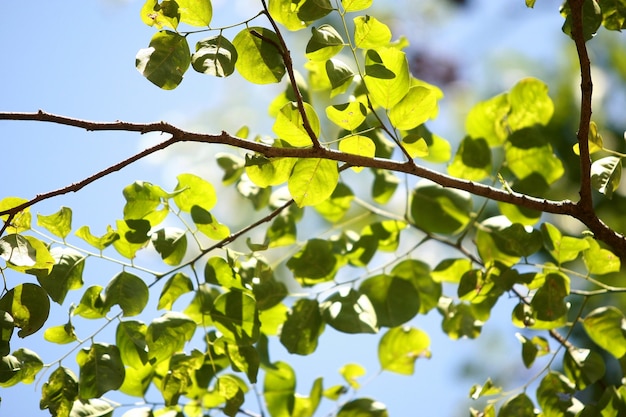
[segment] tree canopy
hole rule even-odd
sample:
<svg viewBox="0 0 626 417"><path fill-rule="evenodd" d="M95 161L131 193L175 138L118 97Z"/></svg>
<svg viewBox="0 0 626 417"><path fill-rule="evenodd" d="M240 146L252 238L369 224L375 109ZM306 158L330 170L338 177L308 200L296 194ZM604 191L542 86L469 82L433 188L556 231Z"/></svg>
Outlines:
<svg viewBox="0 0 626 417"><path fill-rule="evenodd" d="M534 77L522 76L505 90L468 106L461 121L465 131L460 138L444 138L430 125L438 116L446 88L416 76L407 39L367 0L262 0L250 2L249 19L215 26L218 9L208 0L146 0L135 23L152 29L135 58L135 68L155 89L174 90L189 77L242 78L250 89L280 86L279 94L256 112L270 115L269 131L254 131L242 116L239 130L205 133L181 127L171 121L92 120L42 110L31 112L0 111L2 123L58 124L92 137L101 132L123 132L128 135L159 134L158 140L136 154L63 187L32 196L0 194L0 270L5 284L0 298L0 387L36 383L40 410L53 416L198 417L211 415L287 417L328 416L389 416L387 405L374 396L362 394L363 378L379 372L412 377L426 390L430 375L420 375L416 368L437 353L419 319L437 314L441 333L452 340L476 340L488 323L504 321L493 310L508 302L506 337L517 338L520 347L507 366L535 372L525 380L501 374L467 385L471 416L626 416L626 347L622 260L626 259L625 191L620 185L625 144L624 127L608 118L611 108L594 107L592 57L615 74L607 81L623 88L626 70L612 40L626 27L626 6L622 1L566 0L561 7L562 29L579 67L579 99L557 97L558 87ZM101 204L106 219L87 216L89 224L76 224L77 211L65 205L52 212L35 212L43 204L70 193L85 194L89 186L183 142L215 149L210 162L220 171L217 179L182 171L173 175L171 186L130 177L121 191L124 201L120 206ZM349 335L347 349L358 350L366 339L379 369L347 361L338 372L298 360L318 351L324 331ZM309 389L295 383L311 368L320 373ZM41 334L49 349L30 341Z"/></svg>

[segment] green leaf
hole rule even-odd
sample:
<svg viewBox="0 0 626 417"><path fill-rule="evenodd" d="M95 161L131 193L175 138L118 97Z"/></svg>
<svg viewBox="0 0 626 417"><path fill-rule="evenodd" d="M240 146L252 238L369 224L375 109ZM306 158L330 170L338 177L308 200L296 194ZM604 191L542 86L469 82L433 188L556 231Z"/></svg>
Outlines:
<svg viewBox="0 0 626 417"><path fill-rule="evenodd" d="M329 198L326 200L318 204L313 208L328 221L332 223L335 223L339 221L343 218L350 208L355 196L351 189L344 182L339 182ZM295 224L294 226L294 240L295 238ZM273 245L270 241L270 247Z"/></svg>
<svg viewBox="0 0 626 417"><path fill-rule="evenodd" d="M241 176L243 173L245 164L243 159L237 156L226 153L216 153L216 159L219 166L224 170L224 174L222 178L222 183L225 185L230 185L234 183L241 178ZM240 136L239 131L236 136Z"/></svg>
<svg viewBox="0 0 626 417"><path fill-rule="evenodd" d="M566 262L575 260L581 252L589 249L589 242L584 239L575 238L562 235L559 229L549 223L545 223L541 225L541 229L543 236L544 246L558 263L560 265Z"/></svg>
<svg viewBox="0 0 626 417"><path fill-rule="evenodd" d="M389 201L395 192L400 182L399 178L391 172L387 170L375 169L373 170L374 176L374 180L372 186L372 197L376 203L383 205Z"/></svg>
<svg viewBox="0 0 626 417"><path fill-rule="evenodd" d="M331 242L320 239L311 239L306 243L302 249L289 259L286 265L292 272L295 278L301 285L310 286L320 283L329 281L333 279L341 264L340 260L335 253L334 248Z"/></svg>
<svg viewBox="0 0 626 417"><path fill-rule="evenodd" d="M180 296L193 290L193 284L190 278L185 273L176 273L166 281L161 292L157 308L171 310L173 304Z"/></svg>
<svg viewBox="0 0 626 417"><path fill-rule="evenodd" d="M224 414L230 417L236 416L239 412L241 406L244 402L244 393L236 379L232 376L226 375L218 378L217 384L217 390L219 394L226 398L226 405L223 409Z"/></svg>
<svg viewBox="0 0 626 417"><path fill-rule="evenodd" d="M356 47L364 49L373 49L388 46L392 37L392 33L388 26L371 16L366 15L364 16L358 16L354 18L354 42Z"/></svg>
<svg viewBox="0 0 626 417"><path fill-rule="evenodd" d="M533 174L539 174L544 178L547 184L551 184L563 176L564 172L563 164L554 153L551 146L547 140L546 133L540 129L536 128L526 128L513 132L509 137L505 147L505 156L508 166L513 174L519 179L523 179Z"/></svg>
<svg viewBox="0 0 626 417"><path fill-rule="evenodd" d="M165 264L173 266L180 264L184 257L187 249L187 238L184 230L171 227L167 227L156 231L151 235L151 240L156 250L161 256Z"/></svg>
<svg viewBox="0 0 626 417"><path fill-rule="evenodd" d="M602 275L615 272L619 272L621 265L620 258L609 250L601 248L599 243L594 239L590 237L585 237L585 239L589 245L588 249L583 251L583 259L588 270L591 274Z"/></svg>
<svg viewBox="0 0 626 417"><path fill-rule="evenodd" d="M147 327L143 322L133 320L119 321L116 331L116 345L120 351L120 357L125 365L138 370L144 367L148 362L148 355L146 339Z"/></svg>
<svg viewBox="0 0 626 417"><path fill-rule="evenodd" d="M323 391L322 377L318 377L314 381L308 397L301 395L295 396L295 401L293 415L300 417L312 417L319 406Z"/></svg>
<svg viewBox="0 0 626 417"><path fill-rule="evenodd" d="M255 384L257 381L257 377L260 364L260 359L258 351L252 346L239 346L231 344L227 344L227 353L234 370L236 370L245 372L248 379L251 384Z"/></svg>
<svg viewBox="0 0 626 417"><path fill-rule="evenodd" d="M403 375L412 375L414 372L414 363L420 357L430 358L430 339L426 333L418 329L407 326L391 328L380 340L378 348L378 356L381 367L384 370L397 373Z"/></svg>
<svg viewBox="0 0 626 417"><path fill-rule="evenodd" d="M559 416L566 415L567 411L573 404L572 397L575 391L574 386L564 375L554 371L550 371L545 375L537 389L537 400L543 414L547 416Z"/></svg>
<svg viewBox="0 0 626 417"><path fill-rule="evenodd" d="M346 91L354 79L355 75L351 68L341 60L337 59L329 59L324 63L325 74L330 84L331 92L331 98Z"/></svg>
<svg viewBox="0 0 626 417"><path fill-rule="evenodd" d="M282 107L278 114L272 129L276 135L294 147L308 147L312 145L312 140L303 125L303 119L296 102L289 102ZM307 103L304 103L304 109L315 137L319 136L320 130L320 124L319 119L313 107Z"/></svg>
<svg viewBox="0 0 626 417"><path fill-rule="evenodd" d="M175 30L180 20L180 15L179 4L177 1L169 0L164 0L159 3L158 0L147 0L143 6L140 13L141 18L144 23L150 26L155 26L160 29L164 27L169 27Z"/></svg>
<svg viewBox="0 0 626 417"><path fill-rule="evenodd" d="M14 331L15 325L14 321L12 317L8 312L0 310L0 357L8 355L10 352L10 343L9 343Z"/></svg>
<svg viewBox="0 0 626 417"><path fill-rule="evenodd" d="M114 408L109 401L93 398L95 399L83 400L76 400L73 405L70 417L108 417L112 415Z"/></svg>
<svg viewBox="0 0 626 417"><path fill-rule="evenodd" d="M619 187L622 173L622 167L621 158L613 156L609 156L593 162L591 168L591 183L594 189L605 195L607 198L611 199L615 190Z"/></svg>
<svg viewBox="0 0 626 417"><path fill-rule="evenodd" d="M328 0L301 0L297 2L290 0L269 0L269 11L272 17L278 22L285 26L288 30L295 31L300 30L305 28L315 21L322 18L332 11L332 6Z"/></svg>
<svg viewBox="0 0 626 417"><path fill-rule="evenodd" d="M505 121L510 109L510 104L508 98L508 94L501 94L485 101L477 103L470 111L466 119L465 125L468 135L475 139L482 138L486 140L490 147L497 146L504 142L508 135L508 129Z"/></svg>
<svg viewBox="0 0 626 417"><path fill-rule="evenodd" d="M409 89L407 94L395 105L389 110L389 118L393 126L401 130L410 130L426 122L427 120L435 117L438 111L437 100L437 93L432 89L421 86L414 86Z"/></svg>
<svg viewBox="0 0 626 417"><path fill-rule="evenodd" d="M449 188L445 188L437 184L427 180L421 180L417 185L412 194L411 205L411 217L416 226L430 233L455 234L461 231L471 221L472 200L469 193L462 191Z"/></svg>
<svg viewBox="0 0 626 417"><path fill-rule="evenodd" d="M100 237L97 237L91 234L89 226L83 226L75 232L75 235L84 240L90 245L101 251L112 244L112 243L120 238L119 234L113 230L111 226L107 226L107 233Z"/></svg>
<svg viewBox="0 0 626 417"><path fill-rule="evenodd" d="M85 256L74 249L62 247L53 247L50 252L55 260L55 264L49 274L45 275L41 274L37 276L38 281L42 287L46 290L51 299L59 304L63 303L66 296L69 291L81 288L83 285L83 276Z"/></svg>
<svg viewBox="0 0 626 417"><path fill-rule="evenodd" d="M217 195L213 185L209 182L196 175L187 173L176 176L178 181L175 190L174 201L180 210L184 212L190 213L195 206L199 206L207 210L212 210L217 201Z"/></svg>
<svg viewBox="0 0 626 417"><path fill-rule="evenodd" d="M21 382L27 384L34 382L36 374L43 368L43 362L39 356L34 352L28 349L20 348L11 355L3 356L0 360L0 387L11 387Z"/></svg>
<svg viewBox="0 0 626 417"><path fill-rule="evenodd" d="M359 127L365 120L367 115L367 109L363 103L359 101L349 101L351 102L328 106L326 109L326 115L329 120L341 128L349 131L353 131Z"/></svg>
<svg viewBox="0 0 626 417"><path fill-rule="evenodd" d="M67 344L73 342L77 340L77 336L74 332L74 326L69 322L63 325L54 326L46 329L43 336L45 340L52 343L61 344Z"/></svg>
<svg viewBox="0 0 626 417"><path fill-rule="evenodd" d="M526 6L530 8L533 8L536 0L525 0L526 2Z"/></svg>
<svg viewBox="0 0 626 417"><path fill-rule="evenodd" d="M515 85L510 91L508 95L510 110L507 121L511 129L515 131L523 128L532 127L536 125L547 125L551 118L554 111L554 105L548 94L548 86L543 82L534 78L524 78Z"/></svg>
<svg viewBox="0 0 626 417"><path fill-rule="evenodd" d="M221 294L218 290L207 284L200 284L194 295L192 301L184 311L184 314L194 321L198 325L206 326L211 324L211 319L210 315L214 305L214 300Z"/></svg>
<svg viewBox="0 0 626 417"><path fill-rule="evenodd" d="M43 227L54 235L62 238L63 240L70 233L71 229L72 212L70 208L66 207L62 207L59 211L53 214L47 216L38 214L37 217L37 225Z"/></svg>
<svg viewBox="0 0 626 417"><path fill-rule="evenodd" d="M282 328L280 335L280 343L291 353L302 355L308 355L312 353L316 350L318 344L318 340L324 330L325 324L322 318L317 300L311 299L299 299L294 304Z"/></svg>
<svg viewBox="0 0 626 417"><path fill-rule="evenodd" d="M357 379L365 375L367 370L362 366L358 364L354 363L350 363L345 365L340 368L339 372L351 388L358 390L361 386Z"/></svg>
<svg viewBox="0 0 626 417"><path fill-rule="evenodd" d="M625 28L626 16L626 5L621 1L613 1L609 2L603 2L601 7L602 11L603 19L602 23L605 28L609 30L613 30L618 31Z"/></svg>
<svg viewBox="0 0 626 417"><path fill-rule="evenodd" d="M435 282L441 282L458 283L463 275L472 268L471 260L462 258L460 259L445 259L438 264L432 272L431 276Z"/></svg>
<svg viewBox="0 0 626 417"><path fill-rule="evenodd" d="M365 68L366 74L364 79L369 95L376 104L381 106L386 109L390 109L399 102L409 92L410 82L408 64L405 53L394 48L388 47L375 49L371 49L366 52Z"/></svg>
<svg viewBox="0 0 626 417"><path fill-rule="evenodd" d="M268 159L260 155L253 155L255 156L246 155L245 172L253 183L263 188L284 183L288 180L294 165L297 160L296 158L276 158Z"/></svg>
<svg viewBox="0 0 626 417"><path fill-rule="evenodd" d="M47 294L45 290L39 286L31 283L17 284L15 287L4 294L0 300L0 309L9 313L12 317L16 326L21 329L18 333L19 337L23 338L37 332L44 324L48 318L50 307L50 302Z"/></svg>
<svg viewBox="0 0 626 417"><path fill-rule="evenodd" d="M396 264L389 275L407 280L417 289L419 296L419 313L425 314L436 307L442 294L442 286L440 282L436 282L431 275L430 267L425 263L419 260L407 259Z"/></svg>
<svg viewBox="0 0 626 417"><path fill-rule="evenodd" d="M235 288L243 290L247 288L244 284L240 275L231 267L226 259L219 257L210 257L205 265L204 274L205 282L215 285L221 286L226 289Z"/></svg>
<svg viewBox="0 0 626 417"><path fill-rule="evenodd" d="M229 227L218 222L211 213L200 206L194 205L191 209L191 214L192 220L198 229L198 230L211 239L216 240L221 240L227 237L230 233Z"/></svg>
<svg viewBox="0 0 626 417"><path fill-rule="evenodd" d="M602 12L597 0L585 0L583 3L582 15L583 25L583 37L585 41L587 41L594 37L601 24L603 19ZM571 10L567 1L561 7L560 13L565 17L565 21L562 27L562 31L566 34L572 37L572 21Z"/></svg>
<svg viewBox="0 0 626 417"><path fill-rule="evenodd" d="M55 261L45 245L37 239L31 236L24 236L16 234L10 234L0 238L0 258L5 260L10 267L21 272L25 272L43 270L48 274L53 267Z"/></svg>
<svg viewBox="0 0 626 417"><path fill-rule="evenodd" d="M247 293L233 288L231 291L222 294L215 299L213 308L211 312L211 316L217 329L222 333L227 340L241 346L246 346L254 344L258 339L260 335L260 325L258 309L254 297Z"/></svg>
<svg viewBox="0 0 626 417"><path fill-rule="evenodd" d="M102 343L94 343L89 349L85 348L81 349L77 354L76 361L80 368L79 387L79 397L84 400L94 398L98 398L106 392L120 388L124 380L125 374L124 364L122 362L119 350L116 346Z"/></svg>
<svg viewBox="0 0 626 417"><path fill-rule="evenodd" d="M155 375L153 367L149 364L139 369L128 367L126 369L126 374L123 385L118 389L124 394L141 398L144 397ZM147 417L153 417L152 415Z"/></svg>
<svg viewBox="0 0 626 417"><path fill-rule="evenodd" d="M247 80L256 84L260 84L277 83L282 79L286 71L279 45L279 40L275 33L268 29L260 27L249 27L239 32L233 40L233 44L238 53L239 57L235 66L239 73Z"/></svg>
<svg viewBox="0 0 626 417"><path fill-rule="evenodd" d="M148 356L151 364L157 364L168 359L175 353L180 351L183 347L186 341L189 341L195 332L196 326L193 320L181 313L173 312L169 312L153 320L148 327L146 335L146 341L148 348Z"/></svg>
<svg viewBox="0 0 626 417"><path fill-rule="evenodd" d="M620 358L626 354L626 338L624 330L626 327L626 320L621 311L611 305L607 307L601 307L594 310L585 317L583 321L583 327L590 338L599 346L610 353L616 358Z"/></svg>
<svg viewBox="0 0 626 417"><path fill-rule="evenodd" d="M483 385L476 384L471 387L469 395L471 399L475 400L484 396L488 396L495 395L499 394L502 390L502 388L498 386L495 386L489 377Z"/></svg>
<svg viewBox="0 0 626 417"><path fill-rule="evenodd" d="M132 220L145 219L153 226L159 224L167 215L167 208L160 208L164 199L168 198L171 196L160 187L144 181L136 181L124 188L123 193L126 203L124 207L124 220Z"/></svg>
<svg viewBox="0 0 626 417"><path fill-rule="evenodd" d="M107 310L114 305L119 305L123 312L123 317L135 316L141 313L147 304L149 297L149 291L147 286L141 278L124 271L114 277L109 283L106 288L104 297L105 301L105 307Z"/></svg>
<svg viewBox="0 0 626 417"><path fill-rule="evenodd" d="M174 32L168 31L162 31L156 33L152 38L148 48L139 50L136 56L136 60L135 65L138 71L151 82L161 88L167 90L171 90L175 88L182 82L183 76L189 67L191 60L190 52L186 37Z"/></svg>
<svg viewBox="0 0 626 417"><path fill-rule="evenodd" d="M481 138L475 139L471 137L467 136L461 142L458 150L451 165L448 166L448 172L453 176L473 181L480 181L488 177L491 173L492 168L491 151L485 139Z"/></svg>
<svg viewBox="0 0 626 417"><path fill-rule="evenodd" d="M550 351L549 344L545 338L539 336L535 336L531 339L529 339L519 333L516 333L516 336L522 344L522 356L523 362L526 368L530 368L534 362L536 358L548 354Z"/></svg>
<svg viewBox="0 0 626 417"><path fill-rule="evenodd" d="M344 138L340 141L338 149L341 152L372 158L375 156L376 148L375 144L369 137L360 135L355 135ZM353 165L352 169L356 172L359 172L364 168Z"/></svg>
<svg viewBox="0 0 626 417"><path fill-rule="evenodd" d="M544 283L535 293L531 302L531 306L534 310L536 314L536 318L542 321L555 321L567 314L568 310L568 303L565 302L565 298L569 295L570 286L569 277L557 272L546 274Z"/></svg>
<svg viewBox="0 0 626 417"><path fill-rule="evenodd" d="M578 390L582 390L600 380L605 375L606 367L605 363L601 355L597 352L589 349L573 348L566 351L563 361L563 365L565 373L570 380L574 382Z"/></svg>
<svg viewBox="0 0 626 417"><path fill-rule="evenodd" d="M498 202L498 206L502 214L506 216L512 223L519 223L523 225L534 225L540 220L542 213L541 211L529 209L521 206ZM537 197L545 195L550 188L543 176L537 173L533 173L528 176L514 182L510 185L513 190L522 194L532 195Z"/></svg>
<svg viewBox="0 0 626 417"><path fill-rule="evenodd" d="M209 26L211 21L213 12L212 9L212 5L210 0L199 1L195 0L176 0L179 7L178 9L180 13L180 22L193 26L201 27L205 26Z"/></svg>
<svg viewBox="0 0 626 417"><path fill-rule="evenodd" d="M63 367L59 367L50 374L47 382L42 385L42 397L39 405L42 410L48 409L52 415L60 417L69 417L74 402L78 397L78 379L70 369Z"/></svg>
<svg viewBox="0 0 626 417"><path fill-rule="evenodd" d="M589 126L588 141L588 145L589 153L592 154L602 151L604 149L603 140L601 134L599 133L597 124L593 121L591 121ZM580 155L579 143L576 143L573 147L574 152L576 155Z"/></svg>
<svg viewBox="0 0 626 417"><path fill-rule="evenodd" d="M467 337L473 339L479 336L483 325L483 322L477 318L477 314L473 306L466 303L454 304L450 298L442 297L439 302L438 309L443 316L442 329L453 341L463 337Z"/></svg>
<svg viewBox="0 0 626 417"><path fill-rule="evenodd" d="M313 206L320 203L329 198L336 187L339 177L337 162L332 160L311 158L309 159L299 159L295 164L291 175L288 181L288 187L291 195L298 207Z"/></svg>
<svg viewBox="0 0 626 417"><path fill-rule="evenodd" d="M344 288L328 297L320 306L323 318L328 324L337 330L346 333L376 333L378 329L376 313L372 304L367 296L352 289L348 289Z"/></svg>
<svg viewBox="0 0 626 417"><path fill-rule="evenodd" d="M377 322L379 326L388 327L394 327L405 323L411 319L418 313L420 306L420 299L418 291L415 287L409 280L394 276L381 274L369 278L362 282L359 288L359 292L367 296L371 302L376 312Z"/></svg>
<svg viewBox="0 0 626 417"><path fill-rule="evenodd" d="M345 42L337 30L329 24L323 24L317 28L313 27L311 28L312 34L306 46L305 52L308 59L316 61L325 61L333 57L343 49Z"/></svg>
<svg viewBox="0 0 626 417"><path fill-rule="evenodd" d="M291 417L294 405L294 401L296 381L295 373L289 364L285 362L276 362L266 370L263 387L263 394L269 413L272 417Z"/></svg>
<svg viewBox="0 0 626 417"><path fill-rule="evenodd" d="M235 70L235 66L238 59L238 53L233 44L226 38L221 35L218 35L203 39L196 43L196 51L191 57L191 66L198 72L219 77L226 77L232 74ZM196 2L199 3L211 3L207 2Z"/></svg>
<svg viewBox="0 0 626 417"><path fill-rule="evenodd" d="M508 399L503 405L498 413L498 417L532 417L536 415L534 411L534 406L530 398L526 394L522 393Z"/></svg>
<svg viewBox="0 0 626 417"><path fill-rule="evenodd" d="M360 398L351 401L343 405L337 414L337 417L388 417L389 414L385 405L379 401L367 398Z"/></svg>
<svg viewBox="0 0 626 417"><path fill-rule="evenodd" d="M11 224L7 227L6 232L8 234L15 234L31 229L31 220L32 216L30 212L30 207L28 207L17 213L11 221ZM0 211L9 210L28 202L26 199L15 197L4 197L0 202ZM1 220L6 223L8 219L8 214L0 216Z"/></svg>
<svg viewBox="0 0 626 417"><path fill-rule="evenodd" d="M110 306L105 305L104 293L102 293L103 287L95 285L90 287L84 292L79 304L74 311L75 314L88 319L97 319L105 317L107 312L110 310Z"/></svg>
<svg viewBox="0 0 626 417"><path fill-rule="evenodd" d="M369 8L372 4L374 0L341 0L342 6L345 12L354 12L363 10Z"/></svg>

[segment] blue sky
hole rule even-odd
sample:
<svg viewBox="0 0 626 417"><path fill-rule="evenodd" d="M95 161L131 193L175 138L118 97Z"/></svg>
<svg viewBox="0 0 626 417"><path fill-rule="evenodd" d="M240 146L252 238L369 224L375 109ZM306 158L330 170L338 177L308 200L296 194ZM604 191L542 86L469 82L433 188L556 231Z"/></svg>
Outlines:
<svg viewBox="0 0 626 417"><path fill-rule="evenodd" d="M244 122L260 133L269 133L270 120L266 115L266 105L282 86L241 86L238 76L225 80L213 79L190 71L181 86L173 91L162 91L143 78L134 68L135 53L149 43L154 30L142 24L138 16L142 1L98 1L68 0L61 2L27 1L6 3L3 8L5 18L0 28L3 58L0 67L0 111L46 111L73 117L106 121L121 120L139 122L166 120L185 128L216 134L223 129L233 132ZM425 44L435 51L454 56L462 65L465 81L449 92L465 106L449 105L432 128L445 136L458 133L458 126L445 125L446 115L460 117L473 101L510 87L520 76L550 74L550 68L531 65L557 56L560 36L559 0L538 0L536 10L525 9L524 0L480 0L466 12L450 19L439 15L437 27L429 29L401 24L415 45ZM161 138L157 135L93 132L41 123L0 122L3 158L1 195L31 198L37 194L69 185L128 157ZM459 368L489 346L493 359L483 365L486 376L489 370L504 372L498 359L507 359L512 348L517 356L520 352L511 330L502 341L499 322L489 323L477 344L471 341L450 341L439 331L440 317L436 312L413 323L428 332L432 339L433 359L418 361L414 378L382 373L362 392L386 403L392 416L415 415L415 406L425 415L455 416L473 381L462 378ZM211 159L217 150L182 145L112 175L77 193L46 201L32 210L47 215L64 205L74 208L74 228L88 223L96 235L120 217L123 204L121 188L138 178L172 188L178 173L192 171L216 180L221 176ZM304 375L298 386L300 392L307 393L315 376L329 376L328 385L341 382L336 369L350 361L360 362L369 370L365 380L377 372L375 336L346 337L327 328L317 353L307 358L289 358ZM0 416L49 414L37 408L42 381L35 385L0 390ZM255 14L257 1L214 1L215 25L232 23ZM527 56L522 73L513 67L500 72L494 63L507 67L506 61L521 50ZM64 350L38 344L34 349L48 362L55 360ZM60 324L67 318L67 304L56 310L49 324ZM423 12L428 2L402 1L412 13ZM101 271L92 269L86 279L86 286L108 277ZM9 287L22 277L8 273ZM496 314L509 314L511 306L505 304ZM22 345L41 339L41 331ZM13 350L23 344L15 339Z"/></svg>

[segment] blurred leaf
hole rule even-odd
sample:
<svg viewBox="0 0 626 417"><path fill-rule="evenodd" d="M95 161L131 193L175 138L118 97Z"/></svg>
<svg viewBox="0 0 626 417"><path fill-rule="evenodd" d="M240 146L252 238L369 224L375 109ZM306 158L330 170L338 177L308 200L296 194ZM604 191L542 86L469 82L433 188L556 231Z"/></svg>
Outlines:
<svg viewBox="0 0 626 417"><path fill-rule="evenodd" d="M239 32L233 40L233 44L238 53L238 59L235 65L239 73L248 81L255 84L260 84L277 83L282 79L286 71L281 54L278 38L275 33L268 29L260 27L248 27Z"/></svg>
<svg viewBox="0 0 626 417"><path fill-rule="evenodd" d="M430 339L428 335L421 330L412 327L404 326L389 329L380 340L378 348L378 353L379 361L383 370L397 373L403 375L413 375L414 371L414 364L417 359L421 357L430 358Z"/></svg>
<svg viewBox="0 0 626 417"><path fill-rule="evenodd" d="M477 103L470 111L466 119L465 125L468 135L475 139L484 138L490 147L496 146L502 144L508 135L505 119L510 111L510 104L508 98L508 94L502 94L481 102Z"/></svg>
<svg viewBox="0 0 626 417"><path fill-rule="evenodd" d="M60 366L51 373L48 381L43 384L42 389L42 395L39 406L43 410L48 409L52 415L63 417L69 417L74 402L78 397L78 379L70 369Z"/></svg>
<svg viewBox="0 0 626 417"><path fill-rule="evenodd" d="M388 417L388 412L386 407L383 403L367 398L360 398L351 401L343 405L338 412L337 417L379 417Z"/></svg>
<svg viewBox="0 0 626 417"><path fill-rule="evenodd" d="M226 153L219 153L216 155L216 159L219 166L224 170L224 174L222 178L222 183L225 185L230 185L234 183L241 178L244 171L245 161L241 158L237 156Z"/></svg>
<svg viewBox="0 0 626 417"><path fill-rule="evenodd" d="M187 71L191 62L191 57L188 43L186 37L171 31L160 31L155 34L151 40L148 48L142 49L137 52L135 65L138 71L152 83L165 90L171 90L175 88L182 82L184 73Z"/></svg>
<svg viewBox="0 0 626 417"><path fill-rule="evenodd" d="M148 352L150 363L157 364L170 358L173 354L180 351L186 342L190 340L196 330L196 325L192 320L182 313L169 312L155 319L149 324L146 335L146 341L148 348Z"/></svg>
<svg viewBox="0 0 626 417"><path fill-rule="evenodd" d="M411 218L418 227L426 231L431 233L454 234L460 232L469 222L471 218L472 202L470 195L466 192L449 188L445 188L428 180L421 180L413 191L411 203Z"/></svg>
<svg viewBox="0 0 626 417"><path fill-rule="evenodd" d="M354 12L362 10L369 8L372 4L374 0L341 0L342 7L343 7L345 12Z"/></svg>
<svg viewBox="0 0 626 417"><path fill-rule="evenodd" d="M453 176L473 181L480 181L488 177L491 173L492 166L491 157L491 152L485 139L482 138L474 139L468 136L463 139L460 144L457 152L451 165L448 166L448 172Z"/></svg>
<svg viewBox="0 0 626 417"><path fill-rule="evenodd" d="M570 380L575 383L577 390L583 390L588 386L600 380L605 375L606 367L605 363L602 357L598 352L589 349L573 348L566 351L563 361L563 365L565 373Z"/></svg>
<svg viewBox="0 0 626 417"><path fill-rule="evenodd" d="M395 192L400 182L397 176L390 171L378 169L373 169L374 177L374 181L372 187L372 197L377 204L386 204L391 198Z"/></svg>
<svg viewBox="0 0 626 417"><path fill-rule="evenodd" d="M536 125L547 125L552 117L554 110L554 105L548 94L548 86L540 80L528 77L521 80L511 89L508 95L508 99L510 106L510 112L507 118L507 121L512 130L516 131L525 128L532 127Z"/></svg>
<svg viewBox="0 0 626 417"><path fill-rule="evenodd" d="M584 0L583 3L582 13L583 27L583 37L585 41L587 41L594 37L602 22L602 11L597 1L598 0ZM561 7L561 15L565 17L565 21L562 27L562 31L566 34L572 37L572 25L573 25L570 6L568 2L564 2Z"/></svg>
<svg viewBox="0 0 626 417"><path fill-rule="evenodd" d="M599 346L610 353L616 358L620 358L626 354L626 338L624 330L626 327L626 320L621 311L612 306L598 308L589 313L583 320L583 327L590 338Z"/></svg>
<svg viewBox="0 0 626 417"><path fill-rule="evenodd" d="M350 208L355 196L351 189L344 182L338 182L336 187L328 199L318 204L314 207L317 212L328 221L332 223L335 223L343 219ZM295 241L295 223L294 221L293 232L293 237ZM274 246L271 238L270 240L270 247Z"/></svg>
<svg viewBox="0 0 626 417"><path fill-rule="evenodd" d="M285 362L276 362L266 371L263 386L263 396L267 405L267 409L272 417L291 417L294 405L294 401L296 381L296 377L295 373L289 364Z"/></svg>
<svg viewBox="0 0 626 417"><path fill-rule="evenodd" d="M589 245L588 249L583 251L583 259L590 274L602 275L615 272L619 272L621 265L620 258L608 249L602 249L597 241L593 238L589 237L585 237L585 239Z"/></svg>
<svg viewBox="0 0 626 417"><path fill-rule="evenodd" d="M362 366L358 364L354 363L350 363L341 367L339 371L341 375L350 386L351 387L356 390L360 388L361 384L356 380L360 377L364 376L366 373L366 369Z"/></svg>
<svg viewBox="0 0 626 417"><path fill-rule="evenodd" d="M302 355L308 355L312 353L316 350L318 344L318 340L324 330L325 325L320 312L320 307L317 300L309 299L299 299L294 304L282 328L280 335L280 343L291 353Z"/></svg>
<svg viewBox="0 0 626 417"><path fill-rule="evenodd" d="M534 295L531 302L531 306L534 310L536 314L536 318L543 321L554 321L566 315L568 311L568 303L565 302L565 298L569 295L570 286L569 277L560 273L555 272L546 275L544 284L540 287Z"/></svg>
<svg viewBox="0 0 626 417"><path fill-rule="evenodd" d="M112 244L112 243L120 238L119 234L113 230L111 226L107 226L107 233L100 237L97 237L91 234L89 226L81 226L75 233L78 237L86 241L90 245L101 251Z"/></svg>
<svg viewBox="0 0 626 417"><path fill-rule="evenodd" d="M522 393L508 399L503 405L498 413L498 417L518 417L535 416L533 403L527 395Z"/></svg>
<svg viewBox="0 0 626 417"><path fill-rule="evenodd" d="M502 390L502 388L494 385L492 380L489 377L483 385L476 384L471 387L469 395L471 399L475 400L484 396L488 396L495 395L499 394Z"/></svg>

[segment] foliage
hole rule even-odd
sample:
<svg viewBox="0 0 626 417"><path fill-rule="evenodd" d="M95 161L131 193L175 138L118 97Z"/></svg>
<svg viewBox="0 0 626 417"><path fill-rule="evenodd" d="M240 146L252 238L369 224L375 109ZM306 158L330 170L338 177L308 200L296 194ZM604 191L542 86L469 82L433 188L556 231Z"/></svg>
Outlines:
<svg viewBox="0 0 626 417"><path fill-rule="evenodd" d="M512 325L519 327L521 362L526 368L547 356L535 394L523 388L505 393L491 379L470 388L470 398L496 397L470 413L475 416L613 416L626 414L626 384L606 382L610 365L623 377L626 351L625 318L619 303L589 301L625 290L613 284L626 256L626 238L599 220L594 207L618 195L623 154L605 147L600 128L591 118L591 82L586 44L598 30L622 30L626 25L626 7L619 2L571 0L562 5L563 31L574 40L582 68L582 96L578 142L570 152L580 157L579 202L555 199L568 166L551 133L555 105L545 82L524 77L505 92L479 102L468 111L464 136L456 148L425 125L437 116L443 90L410 74L404 38L395 38L383 19L368 15L372 0L261 0L256 17L229 27L211 28L213 12L210 1L147 0L141 11L141 21L156 29L148 47L137 52L136 69L148 80L164 90L177 88L189 70L224 78L236 72L253 84L286 83L285 90L271 104L274 138L248 138L247 126L235 134L203 135L183 131L168 124L97 123L46 114L2 113L2 119L50 121L93 130L161 131L172 136L154 151L182 141L228 144L234 152L218 154L224 186L233 187L257 213L255 221L236 231L236 219L216 215L223 200L212 183L191 173L181 173L172 191L139 179L125 187L121 217L99 237L87 225L75 228L70 207L33 219L29 208L40 201L7 196L0 201L3 222L0 244L5 291L0 299L0 387L33 382L40 372L49 371L41 388L40 408L60 417L110 415L120 405L103 397L117 391L145 402L146 407L126 409L125 417L158 415L200 417L216 409L227 415L257 415L245 410L256 400L246 393L259 389L258 413L274 417L315 415L322 401L336 402L337 417L389 415L382 402L359 395L364 368L351 362L339 371L345 383L327 387L323 378L316 379L308 395L296 394L297 371L287 361L270 361L271 338L296 355L313 354L326 327L348 334L381 333L377 352L381 371L412 376L417 362L431 356L430 335L413 325L412 318L435 311L441 315L442 329L451 339L477 339L498 300L505 296L518 301L511 314ZM35 351L11 348L16 327L18 337L28 337L41 330L46 341L68 347L68 355L46 365ZM85 285L85 270L95 258L103 258L120 269L105 285ZM300 53L306 78L296 71L284 33L299 31L309 41ZM558 222L567 215L588 227L580 236L569 236ZM50 301L68 308L67 323L49 322ZM76 334L77 319L103 322L92 334ZM139 265L139 255L148 252L160 259L160 272ZM434 260L421 252L428 243L436 244L440 258ZM78 305L64 305L69 291L83 291ZM421 178L401 192L402 173ZM310 234L311 224L324 221L329 232ZM72 233L83 242L81 247L67 243ZM102 342L105 328L114 329L113 338ZM45 198L77 190L73 185ZM424 167L425 162L441 166L439 171ZM574 336L584 333L592 344ZM74 367L65 359L74 353Z"/></svg>

